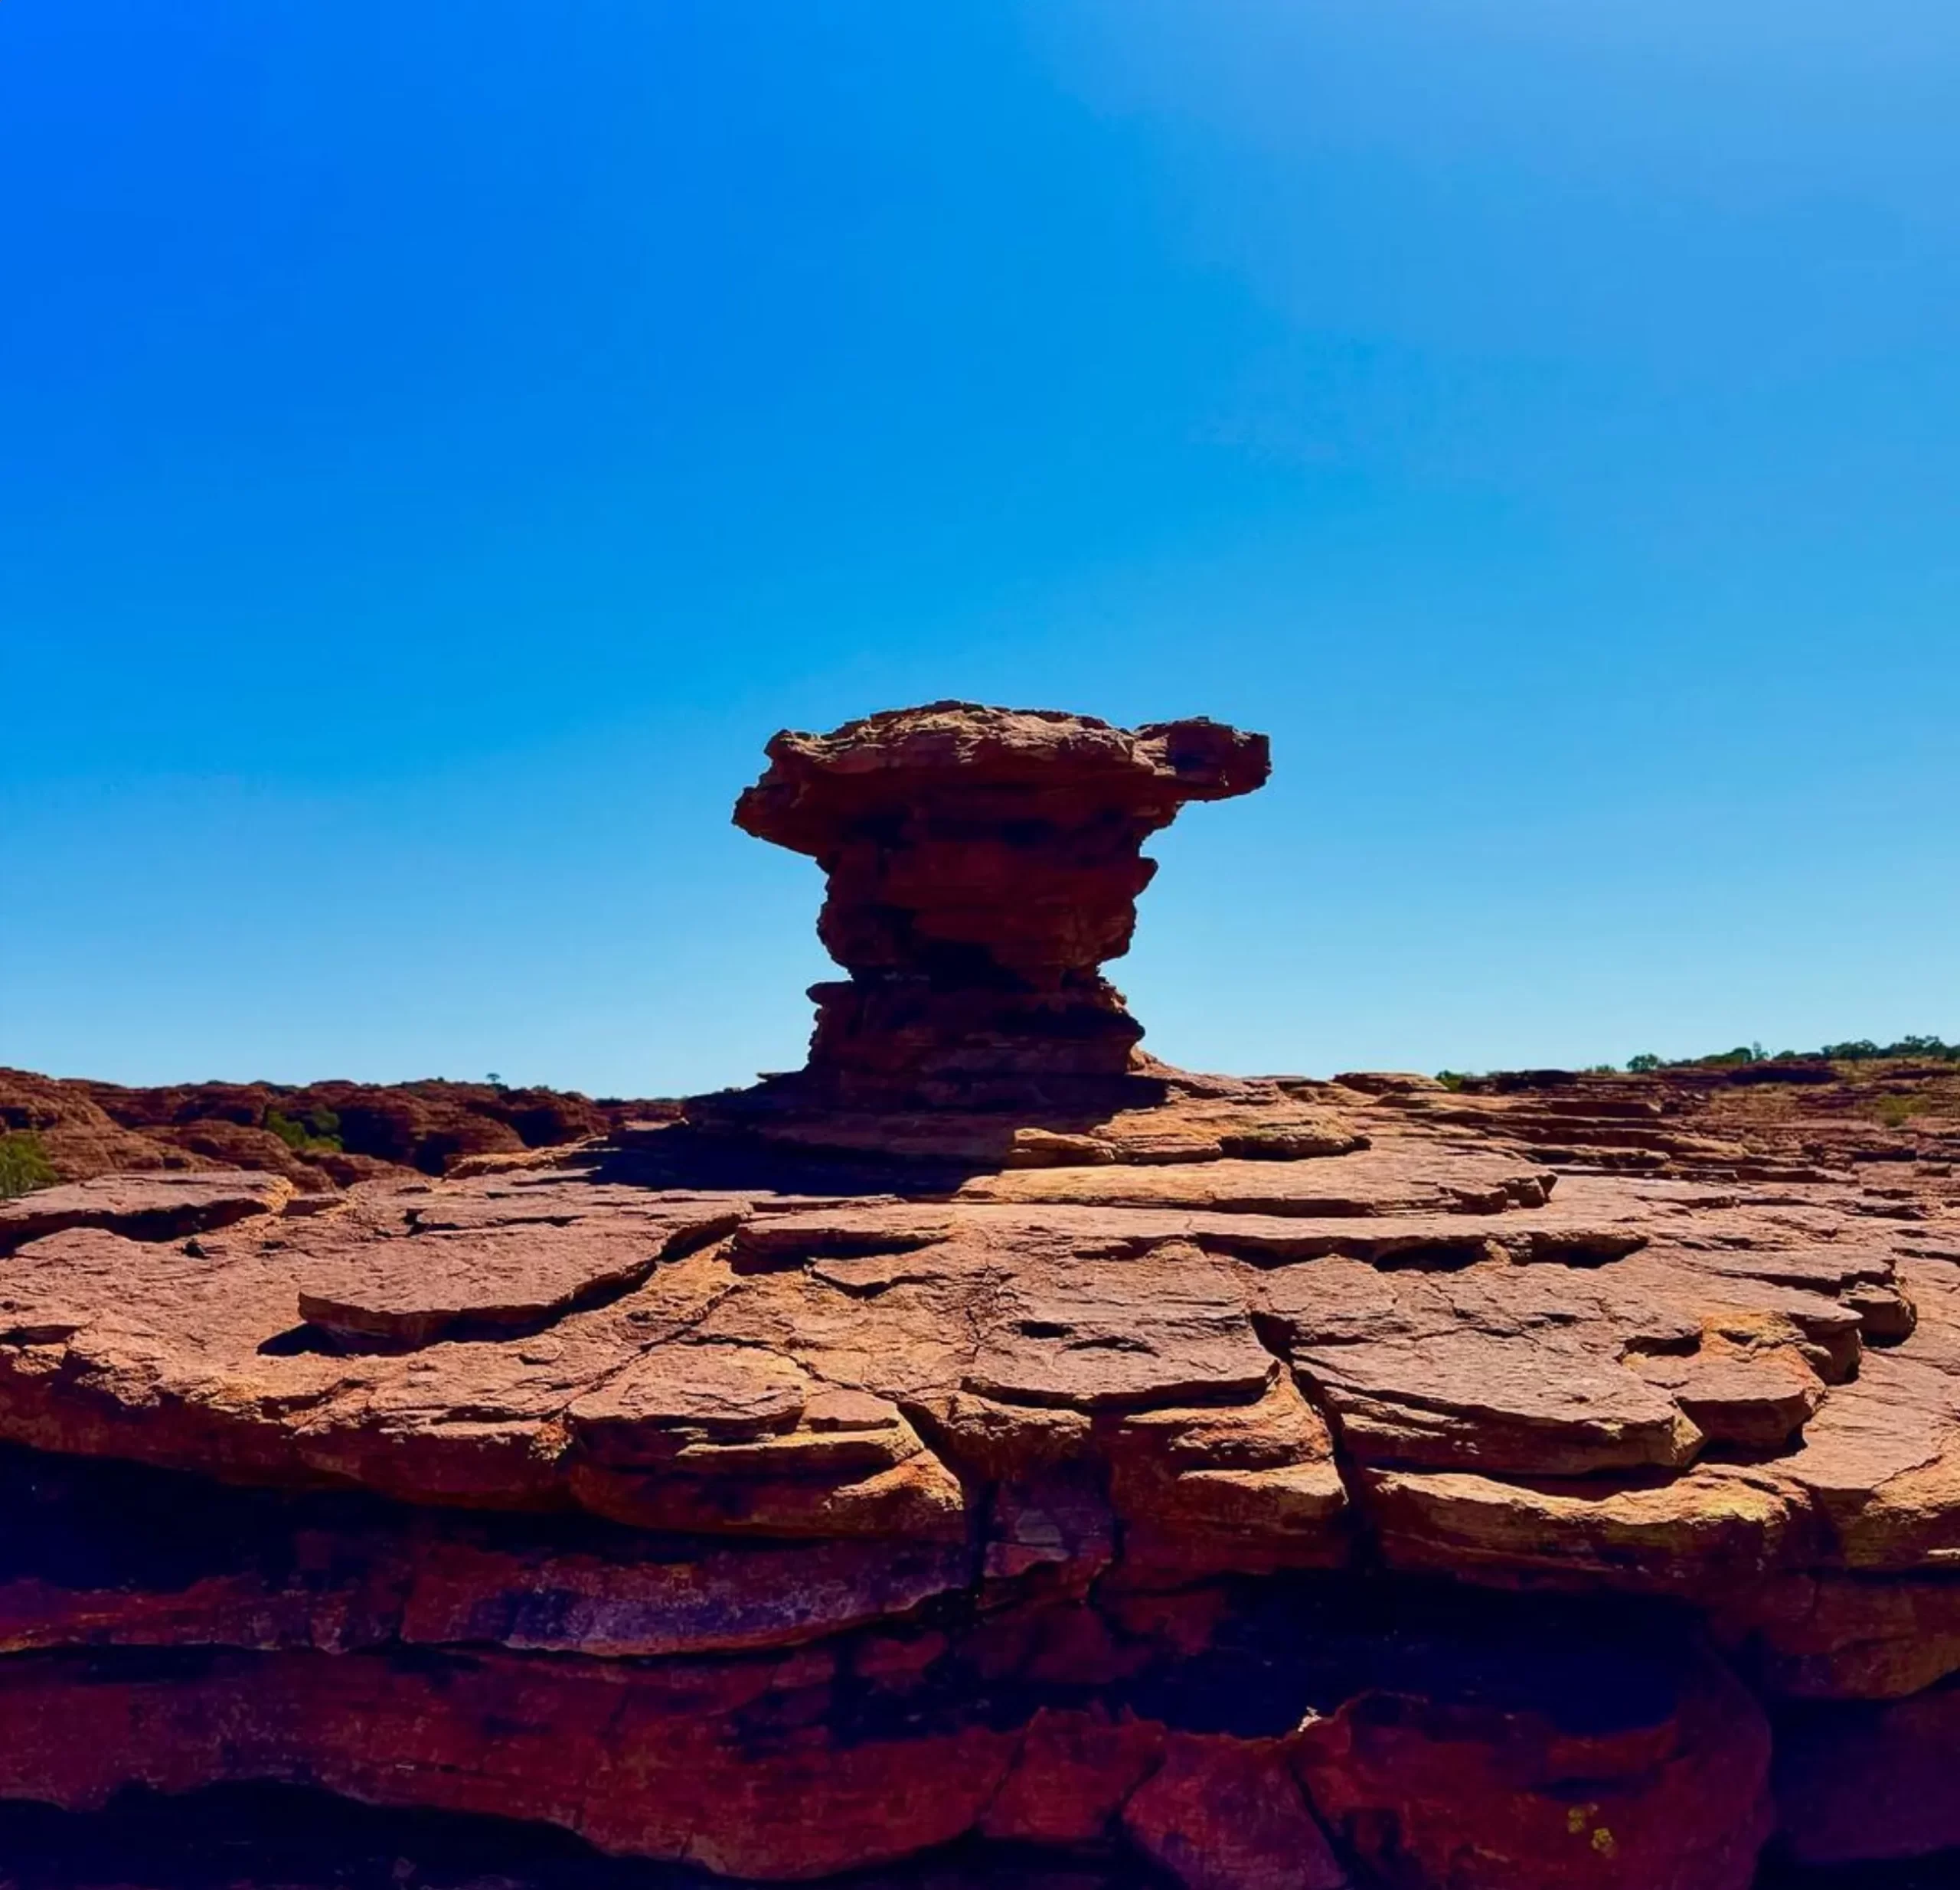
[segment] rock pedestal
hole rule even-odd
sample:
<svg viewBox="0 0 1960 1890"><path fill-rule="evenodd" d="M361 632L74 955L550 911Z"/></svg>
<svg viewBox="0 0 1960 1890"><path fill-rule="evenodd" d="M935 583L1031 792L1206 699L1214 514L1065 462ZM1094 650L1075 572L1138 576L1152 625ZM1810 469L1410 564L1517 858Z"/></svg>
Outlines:
<svg viewBox="0 0 1960 1890"><path fill-rule="evenodd" d="M1079 719L942 706L778 742L743 824L817 857L831 877L823 933L851 979L828 987L807 1071L554 1151L477 1148L435 1177L400 1167L331 1193L281 1175L98 1173L0 1206L0 1884L188 1890L217 1856L238 1890L492 1884L516 1890L681 1890L838 1877L863 1890L1844 1890L1844 1867L1960 1845L1960 1080L1944 1066L1890 1072L1916 1104L1901 1121L1864 1072L1775 1094L1714 1075L1232 1079L1139 1066L1132 1025L1096 968L1127 942L1145 837L1182 804L1257 785L1263 744L1204 723L1124 731ZM327 1839L298 1857L278 1839L298 1790ZM112 1097L131 1119L169 1120L180 1103ZM173 1862L158 1836L174 1804L192 1839Z"/></svg>
<svg viewBox="0 0 1960 1890"><path fill-rule="evenodd" d="M1262 786L1270 771L1266 739L1200 718L1122 730L1090 717L945 703L873 716L821 736L783 732L769 744L769 769L738 801L734 819L746 831L816 859L828 881L818 933L849 979L814 987L818 1011L802 1092L859 1106L1011 1106L1078 1100L1125 1076L1142 1031L1099 968L1129 948L1138 899L1155 870L1140 849L1189 801L1229 798Z"/></svg>

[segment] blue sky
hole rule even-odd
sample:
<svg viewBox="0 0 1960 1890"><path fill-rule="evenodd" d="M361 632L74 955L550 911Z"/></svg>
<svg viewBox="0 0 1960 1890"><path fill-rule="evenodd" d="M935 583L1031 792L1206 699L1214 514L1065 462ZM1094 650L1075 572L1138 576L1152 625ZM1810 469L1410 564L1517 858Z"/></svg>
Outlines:
<svg viewBox="0 0 1960 1890"><path fill-rule="evenodd" d="M481 1076L647 1094L724 1083L799 1059L815 977L815 870L727 824L769 733L949 694L1143 719L1206 712L1272 733L1274 784L1164 836L1135 952L1115 969L1163 1056L1214 1068L1486 1067L1960 1027L1960 14L1926 0L1574 7L1566 0L577 0L402 7L369 0L11 0L0 13L0 1063L124 1079Z"/></svg>

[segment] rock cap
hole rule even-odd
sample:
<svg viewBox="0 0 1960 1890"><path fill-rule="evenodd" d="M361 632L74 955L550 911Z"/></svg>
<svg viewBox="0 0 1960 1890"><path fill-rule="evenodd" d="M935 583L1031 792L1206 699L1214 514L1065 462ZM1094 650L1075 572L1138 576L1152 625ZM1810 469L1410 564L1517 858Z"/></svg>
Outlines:
<svg viewBox="0 0 1960 1890"><path fill-rule="evenodd" d="M783 730L766 745L769 769L738 799L734 822L753 835L823 860L846 831L866 818L956 805L1027 801L1027 814L1063 818L1086 807L1124 812L1149 822L1148 831L1168 823L1183 802L1230 798L1263 786L1271 771L1268 738L1200 717L1124 729L1093 717L947 700L872 714L822 734Z"/></svg>

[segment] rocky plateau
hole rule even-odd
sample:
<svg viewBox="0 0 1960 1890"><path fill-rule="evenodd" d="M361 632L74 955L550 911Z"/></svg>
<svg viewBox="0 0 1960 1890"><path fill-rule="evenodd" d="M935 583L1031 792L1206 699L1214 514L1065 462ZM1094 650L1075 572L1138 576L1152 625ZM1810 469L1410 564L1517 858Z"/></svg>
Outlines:
<svg viewBox="0 0 1960 1890"><path fill-rule="evenodd" d="M1157 1063L1101 967L1128 948L1151 833L1266 779L1264 739L1200 720L1124 730L1083 717L940 704L775 741L737 822L816 860L828 879L820 932L838 963L803 1070L670 1108L514 1092L133 1091L13 1075L0 1082L7 1125L42 1132L62 1178L0 1206L0 1876L24 1884L451 1883L617 1887L840 1879L881 1889L1743 1890L1751 1885L1960 1884L1960 1127L1939 1070L1884 1072L1890 1111L1843 1071L1743 1082L1720 1073L1223 1078Z"/></svg>

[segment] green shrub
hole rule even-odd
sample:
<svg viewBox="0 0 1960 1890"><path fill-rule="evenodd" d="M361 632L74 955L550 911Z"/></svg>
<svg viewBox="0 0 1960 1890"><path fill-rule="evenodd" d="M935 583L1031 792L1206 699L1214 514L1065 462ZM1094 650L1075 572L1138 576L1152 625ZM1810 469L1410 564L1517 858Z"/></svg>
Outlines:
<svg viewBox="0 0 1960 1890"><path fill-rule="evenodd" d="M318 1107L299 1120L288 1116L274 1107L267 1108L262 1125L278 1137L296 1154L303 1155L342 1152L343 1145L340 1135L341 1121L334 1111Z"/></svg>
<svg viewBox="0 0 1960 1890"><path fill-rule="evenodd" d="M1883 1046L1868 1039L1824 1046L1818 1054L1826 1059L1849 1061L1914 1059L1935 1061L1960 1061L1960 1044L1948 1043L1936 1035L1908 1035Z"/></svg>
<svg viewBox="0 0 1960 1890"><path fill-rule="evenodd" d="M1697 1056L1665 1059L1648 1053L1629 1059L1625 1066L1630 1072L1643 1073L1663 1069L1722 1069L1762 1063L1859 1062L1901 1059L1960 1063L1960 1043L1949 1043L1935 1034L1908 1035L1885 1045L1870 1039L1851 1040L1805 1052L1786 1049L1767 1055L1759 1043Z"/></svg>
<svg viewBox="0 0 1960 1890"><path fill-rule="evenodd" d="M1928 1105L1927 1097L1903 1093L1887 1093L1876 1098L1873 1108L1880 1120L1889 1127L1902 1128L1914 1116L1923 1111Z"/></svg>
<svg viewBox="0 0 1960 1890"><path fill-rule="evenodd" d="M13 1198L55 1183L60 1178L47 1157L38 1136L31 1131L22 1131L0 1134L0 1200Z"/></svg>

